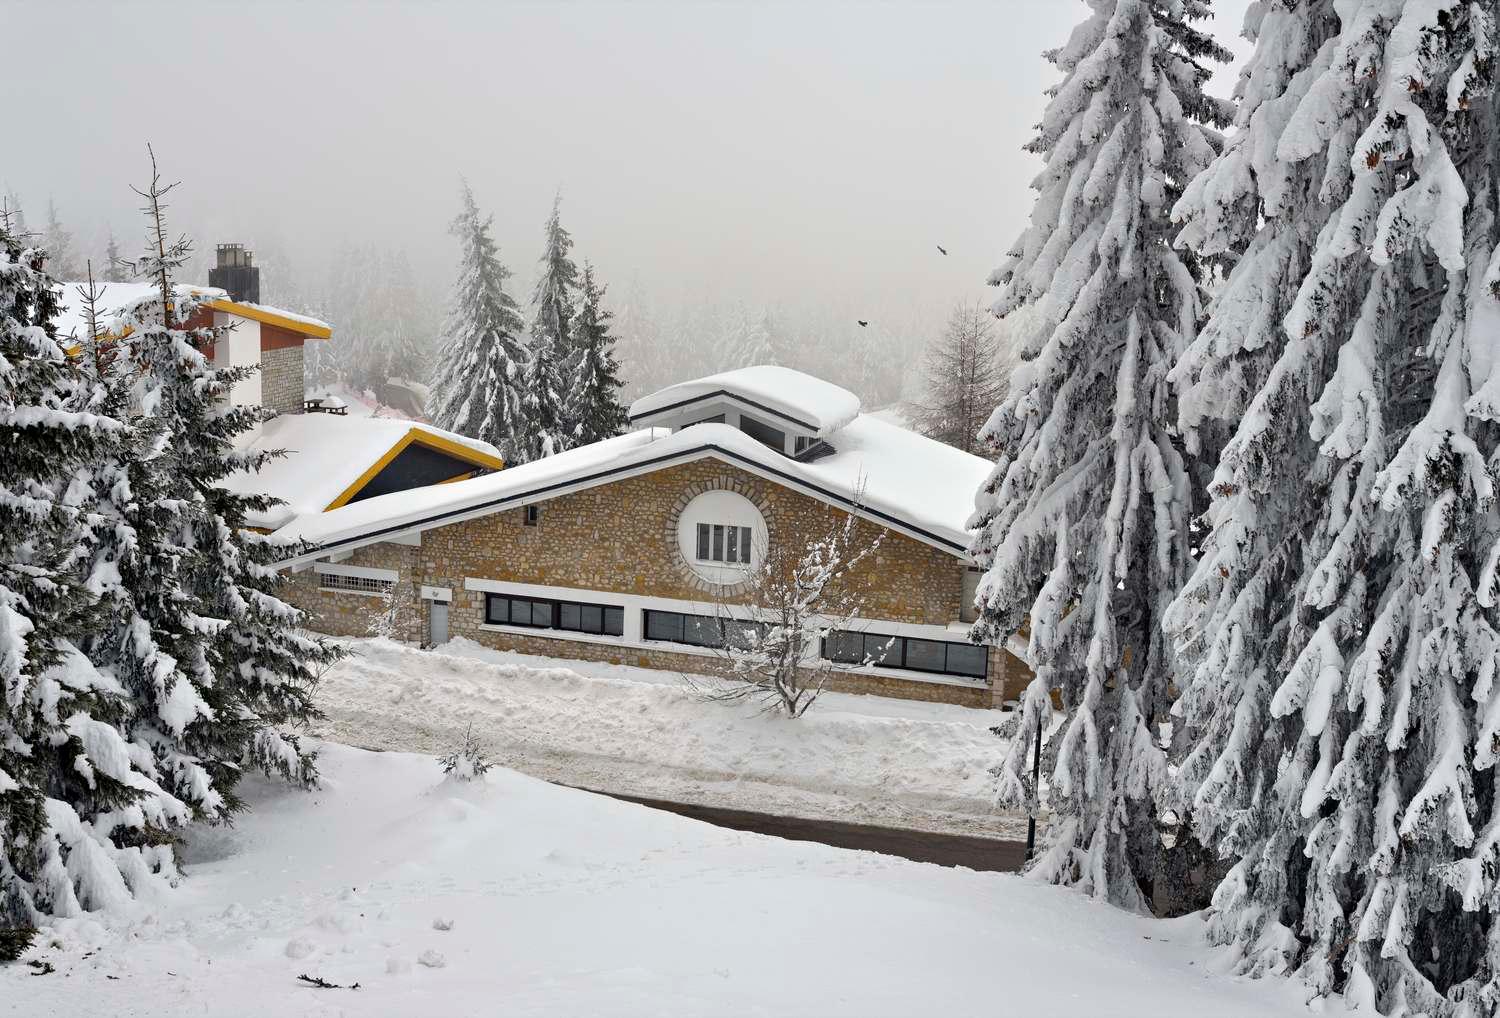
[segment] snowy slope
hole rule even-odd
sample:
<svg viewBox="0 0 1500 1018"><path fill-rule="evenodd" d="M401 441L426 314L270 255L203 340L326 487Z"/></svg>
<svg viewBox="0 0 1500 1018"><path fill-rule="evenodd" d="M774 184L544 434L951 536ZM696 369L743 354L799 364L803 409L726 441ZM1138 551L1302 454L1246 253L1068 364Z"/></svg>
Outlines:
<svg viewBox="0 0 1500 1018"><path fill-rule="evenodd" d="M263 1018L270 1016L599 1016L990 1016L1088 1015L1092 1018L1273 1018L1309 1014L1292 985L1280 980L1242 981L1215 974L1196 918L1166 923L1132 916L1069 892L1006 875L985 874L735 832L496 770L478 786L446 783L429 757L364 752L330 744L323 749L324 791L302 794L253 778L246 783L253 810L232 828L191 830L185 850L187 877L156 911L65 920L27 955L57 970L37 977L25 965L0 966L0 1012L17 1015ZM296 982L302 973L360 990L315 989Z"/></svg>
<svg viewBox="0 0 1500 1018"><path fill-rule="evenodd" d="M1021 836L1025 820L993 811L994 782L987 770L1001 761L1007 745L989 732L1000 712L831 693L796 722L757 714L753 706L703 702L684 688L680 675L507 654L459 638L437 651L421 651L384 640L350 641L354 654L328 671L319 687L319 705L329 716L316 730L327 738L375 749L437 752L453 746L471 721L476 735L506 765L549 780L613 792L808 817L1007 837Z"/></svg>

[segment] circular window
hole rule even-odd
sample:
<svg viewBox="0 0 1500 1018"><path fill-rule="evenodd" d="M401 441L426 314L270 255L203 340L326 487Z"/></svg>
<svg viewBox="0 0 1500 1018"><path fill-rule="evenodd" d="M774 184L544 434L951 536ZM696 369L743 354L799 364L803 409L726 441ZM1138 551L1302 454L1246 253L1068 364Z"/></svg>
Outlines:
<svg viewBox="0 0 1500 1018"><path fill-rule="evenodd" d="M768 531L764 517L754 503L738 493L724 490L713 490L698 494L682 511L677 525L679 549L683 559L699 578L716 585L732 585L743 581L746 573L761 561L767 547Z"/></svg>

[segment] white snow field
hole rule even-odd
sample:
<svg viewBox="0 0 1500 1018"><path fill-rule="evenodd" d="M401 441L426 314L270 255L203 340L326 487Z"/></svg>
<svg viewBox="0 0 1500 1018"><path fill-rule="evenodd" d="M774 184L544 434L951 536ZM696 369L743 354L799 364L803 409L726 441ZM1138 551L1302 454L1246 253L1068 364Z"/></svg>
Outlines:
<svg viewBox="0 0 1500 1018"><path fill-rule="evenodd" d="M758 713L753 705L706 702L692 694L675 673L498 652L459 638L431 652L384 640L349 640L352 654L322 678L317 701L329 718L315 728L325 738L366 748L436 753L453 748L469 725L498 762L549 781L618 793L801 817L1004 837L1024 836L1025 820L995 811L993 768L1007 745L988 730L1003 718L1001 712L849 694L826 693L805 716L794 721Z"/></svg>
<svg viewBox="0 0 1500 1018"><path fill-rule="evenodd" d="M243 785L253 808L232 828L189 830L179 887L125 913L72 918L45 932L26 957L56 969L36 977L25 964L0 967L0 1013L29 1016L349 1016L759 1016L1150 1016L1154 1018L1267 1018L1307 1013L1295 983L1239 980L1219 973L1198 919L1153 922L1033 881L730 831L496 769L480 784L445 780L430 756L369 752L331 744L322 749L323 790L309 794L252 777ZM359 989L320 989L297 982L303 974Z"/></svg>

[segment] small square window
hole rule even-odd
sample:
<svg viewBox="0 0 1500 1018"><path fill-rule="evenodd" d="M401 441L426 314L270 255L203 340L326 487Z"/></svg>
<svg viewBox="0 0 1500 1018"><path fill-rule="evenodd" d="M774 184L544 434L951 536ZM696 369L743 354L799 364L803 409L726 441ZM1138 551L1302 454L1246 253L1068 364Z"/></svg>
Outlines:
<svg viewBox="0 0 1500 1018"><path fill-rule="evenodd" d="M617 607L605 607L603 617L603 634L618 636L623 635L623 621L624 609Z"/></svg>
<svg viewBox="0 0 1500 1018"><path fill-rule="evenodd" d="M947 647L947 671L952 674L983 678L986 674L987 650L984 646L949 643Z"/></svg>
<svg viewBox="0 0 1500 1018"><path fill-rule="evenodd" d="M486 601L486 621L491 624L505 624L509 622L509 600L503 597L494 595L488 595Z"/></svg>
<svg viewBox="0 0 1500 1018"><path fill-rule="evenodd" d="M943 672L946 668L945 652L946 648L942 642L913 639L907 639L906 644L906 667L916 670L935 672Z"/></svg>
<svg viewBox="0 0 1500 1018"><path fill-rule="evenodd" d="M534 527L539 525L540 508L539 505L527 505L524 509L524 525Z"/></svg>
<svg viewBox="0 0 1500 1018"><path fill-rule="evenodd" d="M511 599L510 603L510 623L517 625L532 625L532 603L524 600Z"/></svg>
<svg viewBox="0 0 1500 1018"><path fill-rule="evenodd" d="M845 631L835 631L829 633L825 640L824 655L829 660L842 663L859 663L863 661L864 649L864 640L862 634Z"/></svg>
<svg viewBox="0 0 1500 1018"><path fill-rule="evenodd" d="M602 607L597 605L583 605L581 606L564 606L579 608L581 612L580 628L583 632L594 633L601 633L603 629L602 615L603 611Z"/></svg>
<svg viewBox="0 0 1500 1018"><path fill-rule="evenodd" d="M905 641L901 638L885 635L865 634L864 654L873 664L899 668L902 664L903 646Z"/></svg>
<svg viewBox="0 0 1500 1018"><path fill-rule="evenodd" d="M553 604L549 602L532 602L531 606L532 626L546 627L553 627Z"/></svg>
<svg viewBox="0 0 1500 1018"><path fill-rule="evenodd" d="M647 611L646 616L646 639L682 642L684 617L680 614L655 611Z"/></svg>
<svg viewBox="0 0 1500 1018"><path fill-rule="evenodd" d="M558 628L577 631L583 628L582 619L584 609L582 605L564 602L559 604L559 617Z"/></svg>

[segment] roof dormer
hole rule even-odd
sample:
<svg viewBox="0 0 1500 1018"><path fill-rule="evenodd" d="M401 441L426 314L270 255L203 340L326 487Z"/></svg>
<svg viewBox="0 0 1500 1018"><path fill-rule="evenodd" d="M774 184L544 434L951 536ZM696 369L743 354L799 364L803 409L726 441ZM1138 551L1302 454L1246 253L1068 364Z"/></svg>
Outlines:
<svg viewBox="0 0 1500 1018"><path fill-rule="evenodd" d="M717 423L735 428L789 458L813 455L827 443L828 438L854 420L862 410L858 397L841 387L792 369L768 365L742 368L670 386L637 400L628 411L632 425L639 427L662 427L677 431L696 424Z"/></svg>

